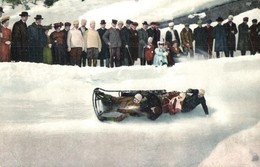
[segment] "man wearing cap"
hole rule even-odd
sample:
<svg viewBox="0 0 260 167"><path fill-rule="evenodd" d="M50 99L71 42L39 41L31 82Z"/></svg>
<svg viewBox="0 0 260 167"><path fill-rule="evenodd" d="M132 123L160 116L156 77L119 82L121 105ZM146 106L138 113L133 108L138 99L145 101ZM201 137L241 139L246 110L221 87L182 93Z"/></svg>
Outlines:
<svg viewBox="0 0 260 167"><path fill-rule="evenodd" d="M22 12L19 16L22 18L13 25L12 34L12 39L11 43L12 43L11 47L11 51L12 55L11 60L13 60L17 62L22 61L28 61L28 30L26 22L27 21L29 16L27 12Z"/></svg>
<svg viewBox="0 0 260 167"><path fill-rule="evenodd" d="M61 22L57 23L55 23L54 26L55 31L50 34L50 39L52 46L52 50L53 64L65 65L67 64L66 48L65 43L65 35L63 31L61 31L61 27L63 26L63 23Z"/></svg>
<svg viewBox="0 0 260 167"><path fill-rule="evenodd" d="M71 24L70 22L65 22L64 27L65 28L61 31L64 33L64 41L63 39L65 48L65 52L66 56L65 54L66 59L64 60L66 60L65 64L68 65L70 65L70 55L68 51L67 39L69 30L70 30Z"/></svg>
<svg viewBox="0 0 260 167"><path fill-rule="evenodd" d="M236 35L238 31L237 32L237 27L236 25L233 21L233 17L234 16L230 15L228 17L228 22L223 25L226 28L227 32L227 53L225 55L228 57L232 57L234 56L234 52L236 49L235 44L236 46L236 38L235 34Z"/></svg>
<svg viewBox="0 0 260 167"><path fill-rule="evenodd" d="M145 20L142 24L143 26L142 28L138 30L139 45L138 48L139 46L138 51L138 56L140 59L140 61L141 65L145 65L145 58L144 54L146 45L147 47L148 36L147 27L148 29L148 24Z"/></svg>
<svg viewBox="0 0 260 167"><path fill-rule="evenodd" d="M212 20L210 19L206 21L206 26L204 27L206 31L207 37L207 48L208 58L211 59L212 57L213 41L213 35L212 37L213 27L211 26Z"/></svg>
<svg viewBox="0 0 260 167"><path fill-rule="evenodd" d="M256 37L258 36L257 31L258 28L257 23L257 19L253 19L252 22L252 24L249 29L250 29L250 33L251 45L252 46L250 51L251 55L255 55L259 46L258 45L260 44L258 40L260 40Z"/></svg>
<svg viewBox="0 0 260 167"><path fill-rule="evenodd" d="M250 50L250 43L249 32L248 19L249 19L248 17L244 17L243 19L243 23L241 23L238 27L238 33L239 31L238 37L238 41L237 50L240 50L242 56L246 54L246 51Z"/></svg>
<svg viewBox="0 0 260 167"><path fill-rule="evenodd" d="M11 31L8 27L9 25L9 21L10 17L8 16L6 16L1 18L2 25L1 30L2 34L2 38L0 42L0 62L10 62L10 53L11 37Z"/></svg>
<svg viewBox="0 0 260 167"><path fill-rule="evenodd" d="M113 69L114 65L119 68L120 64L120 49L122 42L121 42L119 30L116 28L117 22L118 21L113 19L111 28L108 29L102 37L106 44L109 45L110 55L110 65Z"/></svg>
<svg viewBox="0 0 260 167"><path fill-rule="evenodd" d="M212 35L215 40L215 47L216 57L219 58L220 58L220 52L224 52L225 55L227 52L227 32L224 26L222 25L223 19L222 17L218 17L216 20L218 23L213 29Z"/></svg>
<svg viewBox="0 0 260 167"><path fill-rule="evenodd" d="M87 54L88 66L91 67L91 66L95 67L97 66L97 62L98 56L102 46L100 37L98 31L95 30L95 21L93 20L91 21L90 22L90 26L88 30L86 31L85 32L83 36L84 38L84 44L86 49L87 47Z"/></svg>
<svg viewBox="0 0 260 167"><path fill-rule="evenodd" d="M34 17L35 20L36 21L29 26L28 27L28 35L29 53L29 60L30 62L41 63L43 62L43 49L47 44L47 39L45 34L45 30L43 29L42 22L43 19L41 15L36 15L36 17Z"/></svg>
<svg viewBox="0 0 260 167"><path fill-rule="evenodd" d="M132 60L133 61L132 64L133 65L135 64L133 63L137 60L138 56L138 51L139 41L137 28L138 24L137 22L133 22L133 23L130 29L131 33L130 38L130 44L129 49L131 54Z"/></svg>
<svg viewBox="0 0 260 167"><path fill-rule="evenodd" d="M186 56L188 56L188 52L189 53L191 58L195 57L194 56L193 49L193 36L192 31L189 27L189 25L190 24L186 23L183 25L185 26L182 30L180 34L181 38L183 51Z"/></svg>
<svg viewBox="0 0 260 167"><path fill-rule="evenodd" d="M131 35L130 26L133 22L131 20L127 19L125 23L125 25L120 31L120 37L122 42L121 49L121 65L125 65L127 66L132 65L132 57L130 57L131 55L129 54L130 38Z"/></svg>
<svg viewBox="0 0 260 167"><path fill-rule="evenodd" d="M84 49L84 40L81 31L79 29L79 21L77 20L76 19L73 23L73 27L68 33L67 43L68 47L68 52L70 52L70 64L72 65L76 65L81 66L81 56Z"/></svg>
<svg viewBox="0 0 260 167"><path fill-rule="evenodd" d="M165 36L165 40L170 43L171 46L173 46L173 42L176 41L179 48L180 44L180 39L178 33L178 31L174 29L174 22L171 22L167 25L169 26L169 30L167 31Z"/></svg>
<svg viewBox="0 0 260 167"><path fill-rule="evenodd" d="M100 24L100 28L98 29L97 30L99 34L101 41L102 45L101 50L101 52L100 52L98 57L100 61L100 66L103 67L104 67L104 65L107 67L109 67L109 48L107 44L105 42L102 37L107 30L106 25L106 24L105 20L101 20ZM104 62L105 60L105 64Z"/></svg>
<svg viewBox="0 0 260 167"><path fill-rule="evenodd" d="M189 112L196 108L197 106L201 104L205 114L207 115L209 114L208 109L206 102L206 100L204 96L205 94L205 90L201 89L188 89L186 92L186 96L183 102L181 112L182 112L184 113Z"/></svg>
<svg viewBox="0 0 260 167"><path fill-rule="evenodd" d="M159 22L151 22L150 25L151 25L149 29L147 30L148 32L148 37L152 37L153 39L153 44L155 47L156 49L158 46L158 41L160 41L160 34L161 36L159 28Z"/></svg>
<svg viewBox="0 0 260 167"><path fill-rule="evenodd" d="M78 29L81 31L82 35L83 36L86 30L87 32L88 28L86 27L87 21L86 19L81 19L81 27ZM87 56L87 52L85 49L82 53L80 60L81 60L80 66L80 68L82 64L84 68L86 65Z"/></svg>
<svg viewBox="0 0 260 167"><path fill-rule="evenodd" d="M208 49L207 42L207 33L205 28L201 26L203 21L199 19L197 22L198 25L199 26L194 29L193 37L194 35L195 45L195 55L196 53L199 57L199 55L203 55L204 58L207 58L207 53Z"/></svg>

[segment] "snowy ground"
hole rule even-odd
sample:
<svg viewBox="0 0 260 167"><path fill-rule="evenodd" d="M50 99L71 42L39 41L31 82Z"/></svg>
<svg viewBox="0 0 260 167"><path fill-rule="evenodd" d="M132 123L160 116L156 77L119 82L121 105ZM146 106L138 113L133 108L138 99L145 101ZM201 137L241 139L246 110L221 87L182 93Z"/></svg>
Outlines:
<svg viewBox="0 0 260 167"><path fill-rule="evenodd" d="M260 76L259 66L260 60L260 55L242 57L192 61L180 63L173 68L144 66L124 67L111 69L103 68L85 68L27 63L0 63L0 70L0 125L0 166L59 166L191 166L197 166L202 162L201 166L223 166L232 160L233 164L227 166L241 166L240 160L244 160L242 166L258 166L260 161L251 161L253 154L260 155L259 148L259 122L260 116L259 112ZM143 118L129 118L120 123L101 123L96 118L92 106L91 97L94 87L101 87L107 89L150 89L183 90L190 88L205 88L210 114L209 118L205 116L201 107L197 107L193 112L185 114L179 114L172 116L165 114L154 122ZM223 150L228 153L223 160ZM232 135L238 136L233 139Z"/></svg>
<svg viewBox="0 0 260 167"><path fill-rule="evenodd" d="M182 62L171 68L145 66L123 67L111 69L105 68L86 68L28 63L0 63L0 167L24 166L28 167L43 166L124 166L128 167L139 166L146 166L159 167L164 166L190 167L201 166L205 167L218 166L260 166L259 161L251 161L260 154L260 140L259 131L260 73L259 69L260 55L240 57L237 51L236 57L207 60L201 60ZM210 117L205 117L201 107L197 107L194 112L172 116L165 114L154 122L143 118L128 118L120 123L102 123L97 120L94 113L91 100L92 92L95 87L101 87L107 89L148 89L185 90L189 88L205 88ZM100 20L101 16L109 20L123 8L137 6L127 14L122 16L122 20L129 18L140 22L144 20L157 19L168 19L172 17L167 11L171 8L169 0L158 1L152 6L145 8L139 8L136 2L115 0L101 1L91 1L61 0L52 7L47 10L40 5L32 7L31 14L28 25L33 22L33 17L37 14L42 14L44 18L43 25L60 21L72 21L76 18L83 18ZM197 1L195 5L188 0L182 1L184 8L182 12L190 13L195 6L205 7L226 2L226 0L216 1L209 0ZM250 20L254 18L260 20L259 9L255 9L233 17L238 26L242 21L242 17L249 16ZM19 6L16 10L6 9L5 15L12 15L10 28L14 21L19 19L18 15L23 9ZM101 9L112 12L106 15L100 14ZM180 0L174 2L173 6L179 6ZM139 10L147 10L149 17ZM148 0L139 0L139 5L144 3ZM174 27L180 31L183 25ZM154 16L149 13L157 9ZM171 15L176 16L176 10ZM192 29L197 25L191 25ZM161 34L165 34L165 28ZM63 16L68 13L68 17Z"/></svg>

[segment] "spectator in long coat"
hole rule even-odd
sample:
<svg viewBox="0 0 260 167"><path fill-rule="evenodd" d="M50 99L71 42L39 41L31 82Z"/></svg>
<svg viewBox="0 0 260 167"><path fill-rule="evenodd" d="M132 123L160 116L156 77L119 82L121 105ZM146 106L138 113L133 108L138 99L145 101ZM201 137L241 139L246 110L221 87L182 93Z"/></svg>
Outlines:
<svg viewBox="0 0 260 167"><path fill-rule="evenodd" d="M79 21L77 20L76 19L73 23L73 27L68 33L67 41L68 49L69 53L70 51L70 64L73 65L77 65L81 67L81 56L84 49L84 40L80 30L79 29Z"/></svg>
<svg viewBox="0 0 260 167"><path fill-rule="evenodd" d="M139 56L141 65L145 65L145 62L144 51L147 44L148 38L148 31L147 33L148 24L145 20L142 24L143 24L143 27L142 28L138 30L139 46L138 54Z"/></svg>
<svg viewBox="0 0 260 167"><path fill-rule="evenodd" d="M136 29L138 25L137 21L136 23L135 21L132 25L131 30L130 28L131 33L130 38L130 44L129 48L133 61L133 65L135 60L136 61L138 57L138 48L139 42L138 33Z"/></svg>
<svg viewBox="0 0 260 167"><path fill-rule="evenodd" d="M112 22L112 27L106 31L102 38L109 46L110 52L110 66L113 67L114 67L114 63L116 67L119 67L120 65L120 50L122 42L121 41L119 31L116 27L118 21L113 19Z"/></svg>
<svg viewBox="0 0 260 167"><path fill-rule="evenodd" d="M256 30L257 34L257 39L256 37L257 42L257 46L256 50L257 50L259 54L260 52L260 22L258 22L257 27L257 32Z"/></svg>
<svg viewBox="0 0 260 167"><path fill-rule="evenodd" d="M0 7L0 41L1 43L2 33L2 26L1 19L2 15L4 12L2 7Z"/></svg>
<svg viewBox="0 0 260 167"><path fill-rule="evenodd" d="M222 17L218 17L216 20L218 23L213 29L212 35L215 40L215 47L216 57L219 58L220 58L220 52L223 51L226 55L227 51L227 33L225 27L222 25L223 19Z"/></svg>
<svg viewBox="0 0 260 167"><path fill-rule="evenodd" d="M67 63L66 47L65 44L67 42L63 41L65 40L65 35L63 31L61 31L61 27L63 26L63 23L59 22L61 23L55 23L54 26L55 31L50 34L50 39L52 46L52 50L53 64L55 64L66 65Z"/></svg>
<svg viewBox="0 0 260 167"><path fill-rule="evenodd" d="M101 20L100 24L100 28L98 29L97 30L99 34L101 41L102 44L101 51L99 54L100 64L101 67L104 67L104 60L105 62L106 67L109 67L109 56L110 58L109 52L109 48L107 44L105 42L102 37L107 30L106 25L106 24L105 20Z"/></svg>
<svg viewBox="0 0 260 167"><path fill-rule="evenodd" d="M178 45L179 48L180 44L180 39L178 33L178 31L174 29L174 22L171 22L168 24L169 28L169 29L166 33L165 38L166 42L169 42L171 46L173 45L174 41L176 41Z"/></svg>
<svg viewBox="0 0 260 167"><path fill-rule="evenodd" d="M228 22L224 24L225 29L226 27L227 33L227 53L225 55L228 57L232 57L234 56L234 52L236 49L236 38L235 34L236 35L238 31L237 32L237 27L235 23L233 21L233 16L231 15L229 16L228 17Z"/></svg>
<svg viewBox="0 0 260 167"><path fill-rule="evenodd" d="M204 58L207 58L207 53L208 49L207 42L207 32L205 28L203 27L202 26L202 20L198 20L197 25L198 23L198 27L194 29L194 33L195 47L195 53L199 55L203 55Z"/></svg>
<svg viewBox="0 0 260 167"><path fill-rule="evenodd" d="M51 42L49 34L48 36L49 32L49 30L53 27L51 26L43 26L44 30L45 30L45 34L47 38L47 45L44 47L43 52L43 63L50 64L52 64L52 57L51 44L52 46Z"/></svg>
<svg viewBox="0 0 260 167"><path fill-rule="evenodd" d="M207 48L208 58L210 59L212 58L213 42L213 35L212 37L213 27L211 25L212 19L211 21L210 19L206 21L206 26L204 27L207 33L207 46L208 50Z"/></svg>
<svg viewBox="0 0 260 167"><path fill-rule="evenodd" d="M29 60L30 62L41 63L43 62L43 48L46 46L47 42L47 38L45 34L45 31L41 23L43 19L41 15L36 15L34 24L33 22L28 28L28 32L29 46Z"/></svg>
<svg viewBox="0 0 260 167"><path fill-rule="evenodd" d="M238 35L238 43L237 50L240 50L241 51L241 55L245 55L246 53L246 51L250 50L249 31L249 27L247 23L248 23L248 17L244 17L243 19L243 23L241 23L238 27L239 34Z"/></svg>
<svg viewBox="0 0 260 167"><path fill-rule="evenodd" d="M65 64L68 65L70 65L70 55L68 51L67 39L69 30L70 30L71 23L67 22L65 22L64 27L65 28L61 31L64 33L64 41L63 39L65 48L66 59L64 60L66 60Z"/></svg>
<svg viewBox="0 0 260 167"><path fill-rule="evenodd" d="M8 16L4 16L6 17L1 18L2 25L1 30L2 35L1 39L2 38L0 42L0 62L10 62L10 53L11 37L11 31L8 27L9 25L9 21L10 17Z"/></svg>
<svg viewBox="0 0 260 167"><path fill-rule="evenodd" d="M193 48L193 36L192 31L189 27L189 25L190 24L186 23L184 28L182 30L180 34L181 38L183 51L186 56L188 55L189 52L191 58L194 57Z"/></svg>
<svg viewBox="0 0 260 167"><path fill-rule="evenodd" d="M126 19L125 26L121 29L119 30L120 34L121 42L122 40L121 51L120 49L121 53L121 65L127 65L125 66L133 65L132 57L130 57L131 55L129 54L130 38L131 34L130 27L131 26L133 22L132 21L128 19L127 21ZM123 24L121 23L119 22L119 24Z"/></svg>
<svg viewBox="0 0 260 167"><path fill-rule="evenodd" d="M257 19L253 19L252 21L252 25L250 27L250 37L252 44L251 51L251 55L255 55L259 46L258 45L260 44L258 40L259 40L257 37L258 34L257 33L258 26L257 25Z"/></svg>
<svg viewBox="0 0 260 167"><path fill-rule="evenodd" d="M158 46L158 41L160 41L160 37L161 33L159 29L159 23L157 22L152 22L150 23L151 27L147 30L148 34L148 37L152 37L153 39L153 44L156 49Z"/></svg>
<svg viewBox="0 0 260 167"><path fill-rule="evenodd" d="M17 62L20 61L28 61L28 30L26 22L27 21L29 16L28 13L29 12L22 12L22 13L18 15L22 18L13 25L12 34L11 56L11 60L13 60Z"/></svg>

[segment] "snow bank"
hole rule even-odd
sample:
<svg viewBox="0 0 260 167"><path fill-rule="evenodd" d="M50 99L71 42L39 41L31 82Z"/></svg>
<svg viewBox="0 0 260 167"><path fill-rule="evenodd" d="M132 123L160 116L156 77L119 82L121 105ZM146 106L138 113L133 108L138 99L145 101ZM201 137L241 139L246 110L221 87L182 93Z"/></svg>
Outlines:
<svg viewBox="0 0 260 167"><path fill-rule="evenodd" d="M251 128L238 133L231 136L219 143L215 149L212 152L207 159L206 159L198 166L201 167L226 166L233 167L238 167L236 166L245 167L255 167L260 166L260 162L259 158L260 152L260 136L259 132L260 128L260 121L258 124Z"/></svg>

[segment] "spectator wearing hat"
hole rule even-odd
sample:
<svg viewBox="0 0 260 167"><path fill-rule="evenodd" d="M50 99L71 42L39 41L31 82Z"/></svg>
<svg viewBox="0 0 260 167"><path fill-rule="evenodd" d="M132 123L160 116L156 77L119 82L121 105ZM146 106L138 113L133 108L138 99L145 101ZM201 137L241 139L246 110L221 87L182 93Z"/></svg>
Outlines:
<svg viewBox="0 0 260 167"><path fill-rule="evenodd" d="M154 48L153 44L152 40L153 41L152 37L148 37L147 45L145 47L145 59L148 65L152 65L153 64L154 52Z"/></svg>
<svg viewBox="0 0 260 167"><path fill-rule="evenodd" d="M63 31L61 31L61 26L62 28L63 24L62 22L58 22L60 23L55 23L54 26L55 31L50 34L50 38L52 47L53 64L55 64L66 65L67 63L66 47L65 44L66 43L65 39L65 35Z"/></svg>
<svg viewBox="0 0 260 167"><path fill-rule="evenodd" d="M145 59L144 52L146 51L144 51L147 44L148 38L148 31L147 33L148 24L145 20L142 24L143 26L142 28L138 30L139 45L138 48L138 56L140 59L140 61L141 65L145 65Z"/></svg>
<svg viewBox="0 0 260 167"><path fill-rule="evenodd" d="M102 37L106 44L109 45L110 57L110 66L113 67L115 66L118 67L120 66L120 50L122 42L121 42L119 30L116 28L117 22L118 21L113 19L111 28L108 29Z"/></svg>
<svg viewBox="0 0 260 167"><path fill-rule="evenodd" d="M147 30L148 32L148 37L152 37L153 39L153 44L155 47L156 49L158 46L158 41L160 41L160 37L161 33L159 29L159 22L151 22L150 25L151 25L149 29Z"/></svg>
<svg viewBox="0 0 260 167"><path fill-rule="evenodd" d="M203 55L203 58L207 58L207 53L208 49L207 42L207 32L205 28L203 27L202 26L203 21L202 20L198 20L197 23L198 25L199 26L194 29L193 37L194 35L195 45L195 55L196 53L199 57L199 55Z"/></svg>
<svg viewBox="0 0 260 167"><path fill-rule="evenodd" d="M103 67L104 67L104 65L107 67L109 67L109 56L110 58L109 51L109 47L105 42L102 37L107 30L106 25L106 24L105 20L101 20L100 24L100 28L98 29L97 30L99 34L101 41L102 45L101 50L101 52L100 52L98 57L100 61L100 66ZM104 62L105 60L105 64Z"/></svg>
<svg viewBox="0 0 260 167"><path fill-rule="evenodd" d="M138 24L137 22L133 22L133 23L130 29L131 33L130 38L130 44L129 48L132 59L133 60L132 65L134 65L134 62L137 60L138 56L138 54L139 40L137 28Z"/></svg>
<svg viewBox="0 0 260 167"><path fill-rule="evenodd" d="M121 49L121 65L127 65L125 66L132 65L132 57L130 57L131 55L129 54L130 52L129 53L130 38L131 35L130 26L133 22L131 20L127 19L125 23L125 25L120 31L119 29L120 33L120 37L122 42Z"/></svg>
<svg viewBox="0 0 260 167"><path fill-rule="evenodd" d="M250 33L251 45L252 46L250 51L251 55L255 55L258 49L258 45L260 44L258 40L259 40L257 37L258 34L257 33L258 28L257 23L257 19L253 19L252 22L252 24L249 29L250 29Z"/></svg>
<svg viewBox="0 0 260 167"><path fill-rule="evenodd" d="M95 30L95 21L90 21L90 26L88 30L86 31L85 32L83 36L84 38L84 42L86 50L87 55L88 65L90 68L93 65L95 68L97 65L97 61L99 53L100 51L101 53L101 48L102 46L100 37L98 31Z"/></svg>
<svg viewBox="0 0 260 167"><path fill-rule="evenodd" d="M256 36L257 43L257 47L256 50L257 50L259 54L260 52L260 22L258 22L257 27L257 32L256 30L257 34L257 38Z"/></svg>
<svg viewBox="0 0 260 167"><path fill-rule="evenodd" d="M10 60L10 53L11 37L11 31L8 27L9 25L9 21L10 17L8 16L6 16L1 18L2 25L1 30L2 34L2 38L0 42L0 62L10 62L11 58Z"/></svg>
<svg viewBox="0 0 260 167"><path fill-rule="evenodd" d="M52 26L43 26L44 31L45 29L45 33L47 40L47 44L43 49L43 63L50 64L52 64L52 53L51 48L52 44L51 43L50 36L48 34L50 29L52 29Z"/></svg>
<svg viewBox="0 0 260 167"><path fill-rule="evenodd" d="M227 35L227 53L225 55L228 57L232 57L234 56L234 52L236 49L236 38L235 34L236 36L238 29L237 31L237 27L236 25L233 21L233 17L234 16L230 15L228 17L228 22L224 24L225 29L226 27Z"/></svg>
<svg viewBox="0 0 260 167"><path fill-rule="evenodd" d="M212 19L211 21L210 19L206 21L206 26L204 27L206 31L207 37L207 48L208 58L211 59L212 57L213 41L213 37L212 35L213 29L212 25L211 27Z"/></svg>
<svg viewBox="0 0 260 167"><path fill-rule="evenodd" d="M86 30L87 32L88 28L86 27L87 23L87 20L85 19L81 19L81 27L78 29L81 31L82 35L83 36ZM80 68L81 66L82 64L84 68L86 66L87 54L85 50L82 52L82 54L80 59L81 63L80 61Z"/></svg>
<svg viewBox="0 0 260 167"><path fill-rule="evenodd" d="M29 61L32 62L39 63L43 63L43 49L46 45L47 43L47 39L45 34L45 30L43 29L42 22L43 19L41 15L36 15L35 20L36 21L29 26L28 27L28 31L29 49Z"/></svg>
<svg viewBox="0 0 260 167"><path fill-rule="evenodd" d="M0 41L1 43L2 33L2 26L1 19L2 15L4 12L2 7L0 7Z"/></svg>
<svg viewBox="0 0 260 167"><path fill-rule="evenodd" d="M27 12L22 12L22 13L18 15L22 18L14 24L12 30L12 35L11 56L11 60L13 60L17 62L22 61L28 61L28 30L26 22L27 22L29 16Z"/></svg>
<svg viewBox="0 0 260 167"><path fill-rule="evenodd" d="M70 22L65 22L64 25L64 29L62 31L64 34L64 41L63 39L65 48L66 59L64 59L68 61L64 63L67 65L70 65L70 55L68 51L67 39L69 30L70 30L71 24Z"/></svg>
<svg viewBox="0 0 260 167"><path fill-rule="evenodd" d="M222 25L223 19L222 17L218 17L216 20L218 23L213 29L212 35L215 40L215 47L216 57L219 58L220 58L220 52L224 52L226 55L227 51L227 33L226 28Z"/></svg>
<svg viewBox="0 0 260 167"><path fill-rule="evenodd" d="M168 64L167 59L168 53L165 48L164 43L165 42L159 41L158 42L158 48L155 49L155 55L153 61L153 65L157 66L161 66L166 65Z"/></svg>
<svg viewBox="0 0 260 167"><path fill-rule="evenodd" d="M239 31L238 37L238 41L237 50L240 50L242 56L246 54L246 51L250 50L250 44L249 31L249 27L247 23L248 23L248 17L244 17L243 19L243 23L241 23L238 27L238 33Z"/></svg>
<svg viewBox="0 0 260 167"><path fill-rule="evenodd" d="M187 23L184 24L185 26L182 30L180 34L182 43L182 47L183 49L184 55L188 56L188 52L189 53L191 58L195 57L194 56L193 49L193 35L192 31L189 27L189 24Z"/></svg>
<svg viewBox="0 0 260 167"><path fill-rule="evenodd" d="M167 25L169 26L169 30L167 31L165 36L165 40L170 43L171 47L172 46L174 41L176 41L178 45L179 48L180 44L180 39L178 33L178 31L174 29L174 22L171 22Z"/></svg>
<svg viewBox="0 0 260 167"><path fill-rule="evenodd" d="M76 19L73 23L73 27L68 33L67 43L68 47L68 52L70 52L70 64L73 65L77 65L81 67L81 56L84 49L84 40L80 30L79 29L79 21L77 20Z"/></svg>

